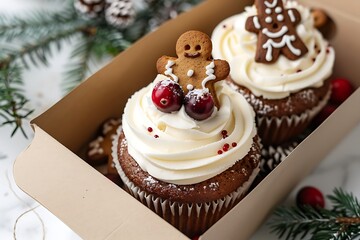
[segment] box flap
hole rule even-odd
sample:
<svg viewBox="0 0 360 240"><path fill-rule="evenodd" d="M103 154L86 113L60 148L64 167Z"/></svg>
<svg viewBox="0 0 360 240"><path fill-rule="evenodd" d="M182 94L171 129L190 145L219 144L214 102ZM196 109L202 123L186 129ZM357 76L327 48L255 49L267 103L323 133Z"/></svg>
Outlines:
<svg viewBox="0 0 360 240"><path fill-rule="evenodd" d="M156 234L157 239L188 239L184 235L164 221L149 209L133 199L130 195L114 184L93 168L83 161L40 128L35 125L35 136L30 146L16 160L14 166L14 175L16 182L21 189L26 192L47 208L83 238L88 239L146 239L151 235ZM135 224L142 227L134 228Z"/></svg>

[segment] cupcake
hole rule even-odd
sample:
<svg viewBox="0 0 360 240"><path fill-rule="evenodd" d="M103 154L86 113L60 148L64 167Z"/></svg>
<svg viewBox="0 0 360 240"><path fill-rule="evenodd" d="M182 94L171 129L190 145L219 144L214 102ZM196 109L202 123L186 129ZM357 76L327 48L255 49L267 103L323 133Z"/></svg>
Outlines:
<svg viewBox="0 0 360 240"><path fill-rule="evenodd" d="M331 90L329 80L332 73L335 57L334 50L314 26L314 19L309 9L302 6L295 1L275 0L270 1L262 0L256 0L254 6L247 7L243 13L229 17L216 26L212 34L213 48L213 57L228 60L231 70L228 80L234 89L242 93L255 110L258 127L258 133L264 145L278 145L292 139L304 131L312 119L326 104L329 98Z"/></svg>
<svg viewBox="0 0 360 240"><path fill-rule="evenodd" d="M255 122L255 113L244 97L222 80L228 75L229 67L225 61L211 59L211 40L206 34L196 31L189 31L180 36L176 45L177 58L161 57L157 63L158 75L152 83L137 92L128 100L123 113L122 124L114 141L112 150L114 162L127 191L137 199L186 235L191 237L200 235L224 215L243 198L259 171L260 153L260 145Z"/></svg>

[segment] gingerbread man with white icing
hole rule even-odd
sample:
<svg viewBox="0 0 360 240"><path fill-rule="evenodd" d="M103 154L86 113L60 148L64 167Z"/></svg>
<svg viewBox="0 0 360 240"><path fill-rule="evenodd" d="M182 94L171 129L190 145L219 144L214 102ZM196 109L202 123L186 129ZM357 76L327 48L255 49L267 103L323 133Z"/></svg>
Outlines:
<svg viewBox="0 0 360 240"><path fill-rule="evenodd" d="M258 11L258 15L249 17L246 22L245 26L246 30L258 34L258 41L255 59L256 62L265 63L274 63L279 57L281 53L290 60L297 60L308 52L307 48L296 32L296 25L300 23L301 19L300 13L295 9L284 9L283 0L254 0Z"/></svg>
<svg viewBox="0 0 360 240"><path fill-rule="evenodd" d="M181 35L176 44L176 53L178 58L163 56L157 60L157 73L166 75L181 86L185 94L194 89L208 89L214 100L215 105L219 108L219 104L214 87L214 83L217 81L223 80L228 76L230 69L229 65L226 61L220 60L215 60L211 59L212 45L211 39L206 34L199 31L188 31Z"/></svg>

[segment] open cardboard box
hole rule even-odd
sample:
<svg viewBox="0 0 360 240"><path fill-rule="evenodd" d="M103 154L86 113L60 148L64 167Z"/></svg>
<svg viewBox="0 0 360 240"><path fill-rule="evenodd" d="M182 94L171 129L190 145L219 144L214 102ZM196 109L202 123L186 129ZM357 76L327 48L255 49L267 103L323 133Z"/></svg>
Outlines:
<svg viewBox="0 0 360 240"><path fill-rule="evenodd" d="M30 146L17 159L14 166L14 175L18 186L51 211L84 239L187 239L185 236L103 176L79 157L86 144L94 137L100 123L110 117L119 117L129 96L153 80L156 74L155 62L162 55L174 55L176 39L186 30L195 29L211 34L212 29L224 18L242 11L245 6L253 4L251 0L208 0L192 10L165 24L156 31L146 36L116 58L109 64L91 77L50 109L32 121L35 136ZM293 187L317 165L324 157L360 120L360 113L358 105L360 101L360 90L358 90L344 103L319 127L306 139L272 172L234 208L203 235L200 239L247 239L259 226L277 203L281 201ZM320 7L326 10L336 23L337 28L335 37L331 41L337 51L336 64L334 76L341 76L352 80L357 88L360 84L360 71L357 65L360 61L360 19L356 10L360 10L360 2L351 0L341 1L333 0L299 1L306 5Z"/></svg>

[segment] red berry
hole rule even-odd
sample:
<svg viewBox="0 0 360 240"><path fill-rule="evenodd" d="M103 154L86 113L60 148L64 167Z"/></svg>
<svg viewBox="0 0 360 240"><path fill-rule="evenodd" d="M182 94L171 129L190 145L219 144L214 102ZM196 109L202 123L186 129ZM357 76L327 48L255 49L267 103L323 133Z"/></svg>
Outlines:
<svg viewBox="0 0 360 240"><path fill-rule="evenodd" d="M236 141L235 143L234 141L232 144L232 147L236 147L237 145Z"/></svg>
<svg viewBox="0 0 360 240"><path fill-rule="evenodd" d="M317 207L324 208L325 206L325 202L324 197L320 190L314 187L310 186L305 186L307 187L304 187L297 193L296 200L297 205L300 206L309 205L315 208Z"/></svg>
<svg viewBox="0 0 360 240"><path fill-rule="evenodd" d="M340 104L346 100L352 93L354 89L350 82L348 80L340 78L339 78L331 81L332 89L330 100L333 104Z"/></svg>
<svg viewBox="0 0 360 240"><path fill-rule="evenodd" d="M154 130L150 127L149 126L147 130L149 131L147 132L152 132Z"/></svg>
<svg viewBox="0 0 360 240"><path fill-rule="evenodd" d="M177 111L181 108L184 96L183 90L182 89L179 84L169 79L167 79L157 83L153 89L152 94L152 100L157 109L163 112L168 113L175 111Z"/></svg>
<svg viewBox="0 0 360 240"><path fill-rule="evenodd" d="M313 121L314 127L317 127L336 110L336 106L331 104L328 104L316 115Z"/></svg>
<svg viewBox="0 0 360 240"><path fill-rule="evenodd" d="M227 130L222 130L221 134L224 136L225 135L227 135Z"/></svg>
<svg viewBox="0 0 360 240"><path fill-rule="evenodd" d="M218 153L220 155L223 153L222 150L218 150L217 154Z"/></svg>
<svg viewBox="0 0 360 240"><path fill-rule="evenodd" d="M196 89L191 91L185 96L184 103L185 107L185 111L188 115L196 120L204 120L210 117L213 112L214 108L214 102L212 97L210 93L203 90L200 90Z"/></svg>

